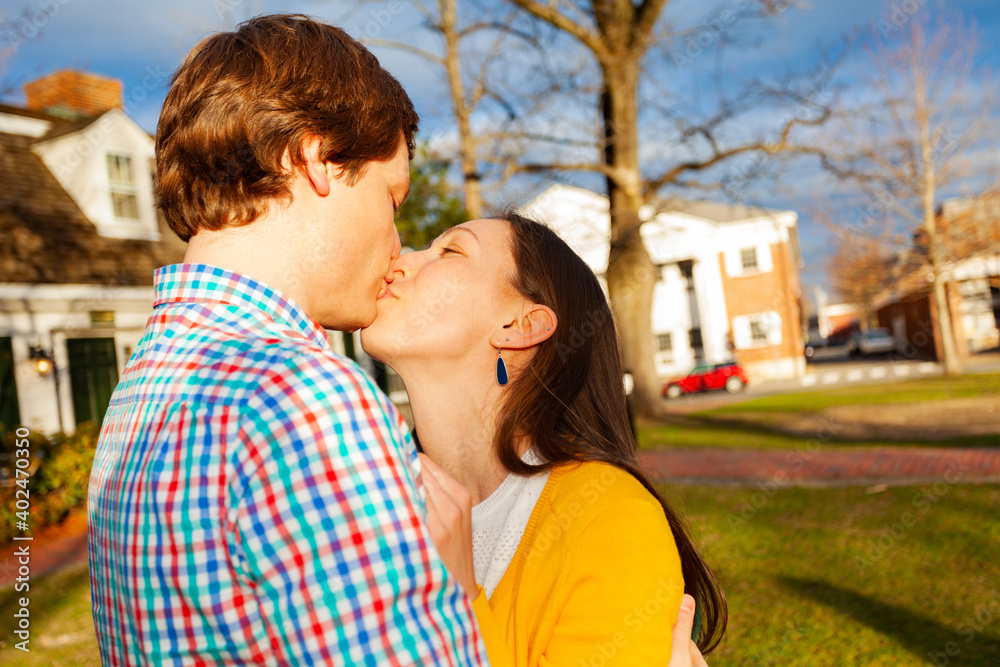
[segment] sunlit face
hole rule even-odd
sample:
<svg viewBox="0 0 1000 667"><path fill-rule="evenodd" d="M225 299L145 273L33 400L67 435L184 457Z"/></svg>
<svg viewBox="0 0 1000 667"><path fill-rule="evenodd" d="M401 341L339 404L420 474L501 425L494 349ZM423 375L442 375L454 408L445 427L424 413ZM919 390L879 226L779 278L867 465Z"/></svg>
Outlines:
<svg viewBox="0 0 1000 667"><path fill-rule="evenodd" d="M524 300L508 283L515 269L509 223L501 220L474 220L448 229L425 250L403 254L393 265L395 279L377 302L377 316L373 324L362 332L362 343L366 352L394 367L411 359L461 359L490 352L512 311L512 305Z"/></svg>
<svg viewBox="0 0 1000 667"><path fill-rule="evenodd" d="M316 248L326 247L330 256L323 262L336 276L319 274L316 278L323 300L313 317L327 328L349 330L367 326L375 319L377 298L393 278L392 263L399 255L400 243L394 220L395 212L408 195L410 185L408 149L402 139L396 153L390 160L370 162L358 181L348 187L342 178L333 181L330 201L337 223L321 222L328 231L326 240L317 239ZM336 284L338 289L330 290L330 284Z"/></svg>

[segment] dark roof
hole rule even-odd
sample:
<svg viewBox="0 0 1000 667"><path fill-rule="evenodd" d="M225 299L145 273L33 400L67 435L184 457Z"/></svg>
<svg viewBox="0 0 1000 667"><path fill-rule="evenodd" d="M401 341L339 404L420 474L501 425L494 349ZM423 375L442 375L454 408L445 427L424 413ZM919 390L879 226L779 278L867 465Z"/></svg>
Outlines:
<svg viewBox="0 0 1000 667"><path fill-rule="evenodd" d="M102 237L38 156L31 152L30 147L37 140L26 136L0 133L0 271L0 283L100 284L113 285L152 285L153 271L161 266L182 261L187 246L158 218L161 236L160 242Z"/></svg>
<svg viewBox="0 0 1000 667"><path fill-rule="evenodd" d="M82 130L94 123L103 116L105 112L85 117L72 121L56 124L44 135L37 141L46 141L77 132Z"/></svg>
<svg viewBox="0 0 1000 667"><path fill-rule="evenodd" d="M60 116L53 115L44 111L32 110L14 106L0 104L0 113L26 117L41 120L51 121L54 124L59 124L71 122Z"/></svg>

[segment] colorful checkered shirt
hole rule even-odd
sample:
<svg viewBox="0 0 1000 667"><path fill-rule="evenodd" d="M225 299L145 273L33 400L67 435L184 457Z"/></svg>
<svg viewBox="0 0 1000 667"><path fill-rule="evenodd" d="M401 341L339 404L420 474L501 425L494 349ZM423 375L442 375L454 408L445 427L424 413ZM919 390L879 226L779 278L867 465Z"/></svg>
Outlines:
<svg viewBox="0 0 1000 667"><path fill-rule="evenodd" d="M274 290L247 277L208 265L165 266L156 272L154 312L112 398L101 432L89 488L90 565L94 619L104 665L443 665L488 664L470 602L442 564L422 520L424 507L415 478L418 464L415 447L398 412L355 363L333 352L324 332L298 306Z"/></svg>

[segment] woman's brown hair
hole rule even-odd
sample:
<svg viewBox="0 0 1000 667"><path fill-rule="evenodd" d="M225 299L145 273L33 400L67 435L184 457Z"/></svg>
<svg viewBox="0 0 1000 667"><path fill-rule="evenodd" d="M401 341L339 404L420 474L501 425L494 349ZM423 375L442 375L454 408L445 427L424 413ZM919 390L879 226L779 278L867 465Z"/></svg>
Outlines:
<svg viewBox="0 0 1000 667"><path fill-rule="evenodd" d="M381 67L376 57L344 31L301 15L264 15L242 23L234 32L217 33L203 40L188 55L173 76L156 131L156 199L170 227L185 241L201 230L249 224L266 211L269 204L289 196L289 172L283 160L287 154L293 165L303 165L302 142L311 135L320 136L322 159L341 166L348 184L360 177L368 161L390 159L404 140L412 156L418 115L400 83Z"/></svg>
<svg viewBox="0 0 1000 667"><path fill-rule="evenodd" d="M513 285L524 297L553 309L559 321L555 333L539 347L527 369L511 380L505 392L494 442L495 453L508 471L528 476L569 461L605 461L631 474L661 503L680 555L686 592L696 598L701 619L698 645L706 655L720 643L727 624L727 602L717 579L696 548L681 519L640 469L635 441L628 420L619 345L609 305L597 278L583 260L550 228L510 211L497 216L511 225L516 273L510 278ZM521 461L516 442L527 435L545 463L535 466Z"/></svg>

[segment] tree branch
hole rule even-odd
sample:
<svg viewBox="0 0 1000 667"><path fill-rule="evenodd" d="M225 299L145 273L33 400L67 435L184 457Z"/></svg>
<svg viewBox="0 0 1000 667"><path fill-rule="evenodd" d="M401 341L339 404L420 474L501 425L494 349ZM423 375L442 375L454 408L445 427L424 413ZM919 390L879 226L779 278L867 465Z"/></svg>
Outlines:
<svg viewBox="0 0 1000 667"><path fill-rule="evenodd" d="M649 37L656 22L662 12L667 0L643 0L636 13L635 28L631 36L631 48L633 51L644 52L647 45Z"/></svg>
<svg viewBox="0 0 1000 667"><path fill-rule="evenodd" d="M615 170L608 165L597 163L525 163L517 164L508 162L504 170L508 176L519 173L546 173L552 171L589 171L603 174L611 179L616 177Z"/></svg>
<svg viewBox="0 0 1000 667"><path fill-rule="evenodd" d="M534 0L511 0L529 13L568 33L589 48L599 60L606 59L610 54L602 39L597 34L561 13L552 5L544 5Z"/></svg>
<svg viewBox="0 0 1000 667"><path fill-rule="evenodd" d="M409 52L419 57L442 67L446 65L444 58L427 51L406 43L383 39L366 39L361 42L367 46L373 46L398 49Z"/></svg>

